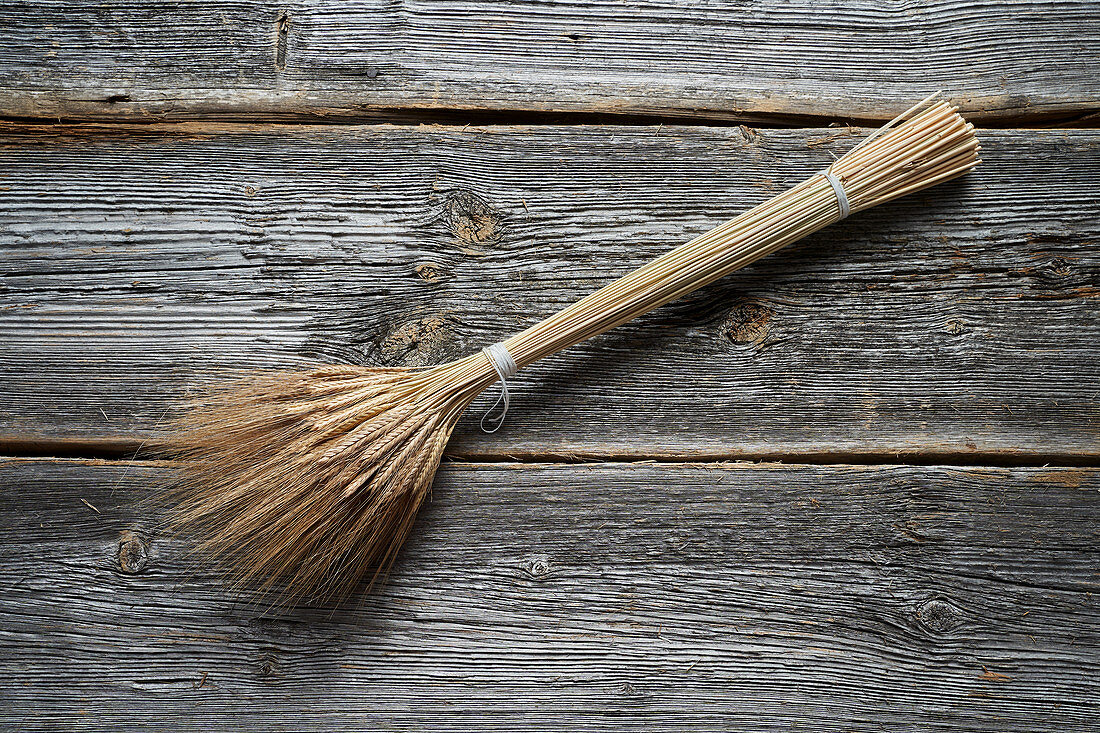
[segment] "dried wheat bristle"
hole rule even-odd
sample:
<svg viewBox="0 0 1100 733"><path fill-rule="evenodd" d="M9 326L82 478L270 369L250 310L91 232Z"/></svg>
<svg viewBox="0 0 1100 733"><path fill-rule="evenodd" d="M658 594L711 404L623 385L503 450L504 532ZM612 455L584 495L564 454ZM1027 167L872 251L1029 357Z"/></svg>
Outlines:
<svg viewBox="0 0 1100 733"><path fill-rule="evenodd" d="M284 602L321 601L339 598L358 583L386 568L404 541L427 494L450 434L467 404L487 385L489 378L467 360L427 370L341 366L304 371L263 373L221 386L191 404L177 424L171 453L183 463L177 484L170 489L170 523L193 539L195 553L221 567L236 588L265 596L273 593Z"/></svg>

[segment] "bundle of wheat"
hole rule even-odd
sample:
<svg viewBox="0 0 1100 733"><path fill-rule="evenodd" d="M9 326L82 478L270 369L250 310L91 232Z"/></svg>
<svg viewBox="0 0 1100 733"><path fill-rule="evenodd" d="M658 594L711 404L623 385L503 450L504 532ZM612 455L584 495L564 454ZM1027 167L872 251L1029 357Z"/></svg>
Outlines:
<svg viewBox="0 0 1100 733"><path fill-rule="evenodd" d="M423 369L334 366L305 371L259 374L215 390L192 406L182 419L172 455L182 460L181 480L171 493L173 523L195 537L198 553L223 567L236 585L264 593L275 591L283 603L337 597L389 566L410 531L457 420L475 397L499 380L507 397L506 381L518 369L603 332L684 295L853 213L961 175L980 162L973 128L935 94L894 119L826 169L789 190L655 260L515 336L458 361Z"/></svg>

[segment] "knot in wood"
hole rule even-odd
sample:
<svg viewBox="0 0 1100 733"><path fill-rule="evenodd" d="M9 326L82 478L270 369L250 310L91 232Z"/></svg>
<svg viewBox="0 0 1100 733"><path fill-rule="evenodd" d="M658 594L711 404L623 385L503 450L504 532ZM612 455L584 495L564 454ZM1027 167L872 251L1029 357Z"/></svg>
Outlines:
<svg viewBox="0 0 1100 733"><path fill-rule="evenodd" d="M725 339L736 344L754 344L759 347L766 341L770 333L770 324L774 313L772 309L761 303L750 301L743 301L733 308L720 327L720 332Z"/></svg>
<svg viewBox="0 0 1100 733"><path fill-rule="evenodd" d="M1061 278L1068 277L1073 274L1073 269L1069 261L1064 258L1056 257L1050 261L1048 268L1050 273L1055 276Z"/></svg>
<svg viewBox="0 0 1100 733"><path fill-rule="evenodd" d="M258 674L261 679L269 679L278 676L278 666L277 661L273 655L268 654L261 657L258 664Z"/></svg>
<svg viewBox="0 0 1100 733"><path fill-rule="evenodd" d="M436 316L408 322L397 327L379 343L378 347L382 362L389 366L428 366L446 361L446 355L452 351L457 338L453 330L446 320Z"/></svg>
<svg viewBox="0 0 1100 733"><path fill-rule="evenodd" d="M525 564L524 569L525 573L530 577L536 579L541 579L549 575L551 568L548 556L539 555L529 559Z"/></svg>
<svg viewBox="0 0 1100 733"><path fill-rule="evenodd" d="M443 278L443 270L442 266L434 262L424 262L415 267L416 276L425 282L434 284L440 282Z"/></svg>
<svg viewBox="0 0 1100 733"><path fill-rule="evenodd" d="M940 599L930 599L921 604L917 609L916 618L920 626L933 633L947 633L963 625L964 619L962 611L946 600Z"/></svg>
<svg viewBox="0 0 1100 733"><path fill-rule="evenodd" d="M125 530L120 535L117 554L118 567L121 572L127 574L138 574L147 567L149 559L148 545L140 536L129 530Z"/></svg>
<svg viewBox="0 0 1100 733"><path fill-rule="evenodd" d="M468 191L459 191L449 194L444 205L444 219L451 234L458 239L470 244L499 240L502 228L502 219L500 214L486 201L478 195Z"/></svg>
<svg viewBox="0 0 1100 733"><path fill-rule="evenodd" d="M953 336L959 336L964 335L970 332L970 330L964 322L958 319L952 319L946 322L944 329L947 333Z"/></svg>

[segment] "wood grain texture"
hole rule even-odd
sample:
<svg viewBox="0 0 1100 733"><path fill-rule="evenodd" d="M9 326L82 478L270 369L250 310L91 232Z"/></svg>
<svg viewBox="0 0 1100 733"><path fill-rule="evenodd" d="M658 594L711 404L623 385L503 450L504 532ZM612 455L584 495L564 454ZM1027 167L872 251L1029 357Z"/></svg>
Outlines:
<svg viewBox="0 0 1100 733"><path fill-rule="evenodd" d="M196 386L240 368L290 367L319 361L423 365L454 358L508 335L819 169L864 133L857 130L770 131L717 128L599 128L216 127L184 125L143 130L103 128L40 129L0 137L0 440L17 447L36 441L136 443L162 434L166 412ZM1099 374L1100 210L1093 187L1100 170L1100 135L1089 131L985 132L981 135L986 162L967 178L854 217L680 302L526 370L514 380L513 412L498 435L482 436L469 415L451 444L454 455L737 457L834 454L981 455L979 460L1092 461L1100 454Z"/></svg>
<svg viewBox="0 0 1100 733"><path fill-rule="evenodd" d="M820 0L789 2L705 2L586 0L550 3L389 0L279 2L240 0L167 3L145 0L104 3L47 0L43 2L6 2L0 9L0 114L40 118L183 119L206 116L246 118L375 117L438 110L451 114L496 111L562 112L744 120L791 120L810 116L869 120L890 118L917 98L940 88L954 96L972 117L989 121L1094 118L1100 103L1094 68L1100 53L1100 32L1092 2L1004 2L948 0L920 3L874 0L841 4Z"/></svg>
<svg viewBox="0 0 1100 733"><path fill-rule="evenodd" d="M743 464L444 465L415 537L382 590L342 609L268 613L230 599L209 576L191 576L178 545L149 533L150 518L133 508L162 470L145 464L6 460L0 462L0 584L0 680L5 686L0 721L7 729L162 730L502 730L785 730L827 722L832 729L1088 731L1100 724L1095 702L1100 692L1100 474L1097 470L818 466Z"/></svg>

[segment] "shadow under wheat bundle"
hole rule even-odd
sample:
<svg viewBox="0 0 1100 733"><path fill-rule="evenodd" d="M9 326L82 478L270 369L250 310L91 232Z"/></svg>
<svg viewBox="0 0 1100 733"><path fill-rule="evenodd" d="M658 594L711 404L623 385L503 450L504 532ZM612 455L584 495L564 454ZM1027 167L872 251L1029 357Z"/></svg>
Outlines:
<svg viewBox="0 0 1100 733"><path fill-rule="evenodd" d="M285 602L337 598L389 566L411 530L456 422L475 397L498 381L502 382L503 411L508 407L507 381L521 368L655 309L853 213L959 176L980 162L973 126L962 119L955 108L933 95L896 118L827 168L794 187L660 257L511 338L459 360L429 368L324 367L303 371L261 373L216 388L188 408L173 440L173 455L182 461L179 481L170 494L172 523L193 538L198 555L222 568L234 585L263 593L273 592Z"/></svg>

